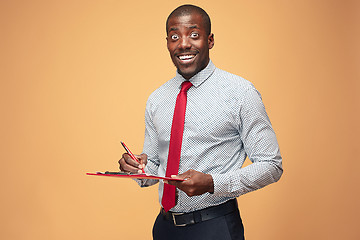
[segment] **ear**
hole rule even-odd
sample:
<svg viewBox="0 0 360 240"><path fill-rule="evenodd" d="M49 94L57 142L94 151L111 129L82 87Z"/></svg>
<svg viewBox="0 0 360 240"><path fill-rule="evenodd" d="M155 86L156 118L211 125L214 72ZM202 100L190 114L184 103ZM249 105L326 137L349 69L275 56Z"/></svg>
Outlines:
<svg viewBox="0 0 360 240"><path fill-rule="evenodd" d="M213 48L214 44L214 35L212 32L208 37L208 48L211 49Z"/></svg>

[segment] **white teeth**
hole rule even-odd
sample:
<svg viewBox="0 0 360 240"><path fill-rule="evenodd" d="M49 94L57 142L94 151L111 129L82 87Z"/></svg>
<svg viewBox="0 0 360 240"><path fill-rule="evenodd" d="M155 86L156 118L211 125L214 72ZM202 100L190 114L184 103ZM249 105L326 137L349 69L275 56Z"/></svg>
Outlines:
<svg viewBox="0 0 360 240"><path fill-rule="evenodd" d="M194 55L183 55L178 57L180 58L178 59L183 60L188 60L194 58Z"/></svg>

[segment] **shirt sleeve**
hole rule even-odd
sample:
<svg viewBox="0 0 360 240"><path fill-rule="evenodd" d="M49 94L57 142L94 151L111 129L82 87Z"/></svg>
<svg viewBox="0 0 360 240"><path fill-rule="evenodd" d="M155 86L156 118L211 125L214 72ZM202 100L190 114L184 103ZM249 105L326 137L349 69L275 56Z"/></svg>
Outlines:
<svg viewBox="0 0 360 240"><path fill-rule="evenodd" d="M158 173L159 162L158 153L158 137L152 120L152 116L150 107L151 107L150 101L149 99L146 106L145 115L145 135L144 140L143 153L147 154L148 158L147 163L145 168L145 172L153 175L157 175ZM155 179L137 179L135 180L141 187L145 187L153 185L159 182Z"/></svg>
<svg viewBox="0 0 360 240"><path fill-rule="evenodd" d="M229 197L236 197L261 188L266 186L279 180L283 172L282 165L282 158L280 154L278 143L273 129L258 91L253 87L246 91L241 104L239 116L239 132L243 145L245 151L252 164L240 169L235 169L231 172L226 174L213 174L214 188L214 194Z"/></svg>

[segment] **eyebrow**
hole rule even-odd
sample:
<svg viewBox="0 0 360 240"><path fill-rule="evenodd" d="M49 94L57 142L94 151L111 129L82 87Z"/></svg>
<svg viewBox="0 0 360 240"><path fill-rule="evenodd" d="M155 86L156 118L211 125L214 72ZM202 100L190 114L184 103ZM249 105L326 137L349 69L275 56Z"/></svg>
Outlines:
<svg viewBox="0 0 360 240"><path fill-rule="evenodd" d="M192 25L194 26L187 27L190 29L201 29L196 25Z"/></svg>
<svg viewBox="0 0 360 240"><path fill-rule="evenodd" d="M169 30L169 33L171 31L175 31L179 29L175 27L171 27Z"/></svg>
<svg viewBox="0 0 360 240"><path fill-rule="evenodd" d="M193 25L187 28L191 29L200 29L197 25ZM169 33L171 31L176 31L179 29L176 27L172 27L169 29Z"/></svg>

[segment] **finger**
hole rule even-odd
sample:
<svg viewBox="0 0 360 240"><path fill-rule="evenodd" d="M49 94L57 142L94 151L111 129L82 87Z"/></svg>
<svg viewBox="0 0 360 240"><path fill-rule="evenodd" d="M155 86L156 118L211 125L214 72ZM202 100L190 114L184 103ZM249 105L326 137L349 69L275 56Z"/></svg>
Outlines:
<svg viewBox="0 0 360 240"><path fill-rule="evenodd" d="M186 179L186 176L176 175L171 175L171 178L176 179L182 179L180 180Z"/></svg>
<svg viewBox="0 0 360 240"><path fill-rule="evenodd" d="M123 158L119 160L120 167L119 167L121 171L135 173L139 173L139 171L141 172L138 167L135 167L127 163L124 158Z"/></svg>
<svg viewBox="0 0 360 240"><path fill-rule="evenodd" d="M165 180L164 179L164 183L166 183L170 185L172 185L176 187L179 187L179 183L178 185L179 181Z"/></svg>
<svg viewBox="0 0 360 240"><path fill-rule="evenodd" d="M189 178L190 180L191 175L189 171L186 172L178 175L171 175L170 177L174 179L180 179L185 181L179 181L173 180L175 181L169 180L168 179L168 184L173 185L179 188L180 188L185 184L187 183L185 183Z"/></svg>
<svg viewBox="0 0 360 240"><path fill-rule="evenodd" d="M119 167L120 171L124 171L123 167L122 169L121 159L117 162L119 163Z"/></svg>
<svg viewBox="0 0 360 240"><path fill-rule="evenodd" d="M147 163L147 155L145 154L141 154L139 155L135 155L135 157L139 160L140 164L146 165Z"/></svg>
<svg viewBox="0 0 360 240"><path fill-rule="evenodd" d="M178 179L186 180L190 179L192 175L188 172L183 173L178 175L171 175L171 178Z"/></svg>
<svg viewBox="0 0 360 240"><path fill-rule="evenodd" d="M131 158L129 154L125 153L122 156L122 157L126 163L127 164L131 166L136 168L141 169L140 164L139 162Z"/></svg>
<svg viewBox="0 0 360 240"><path fill-rule="evenodd" d="M166 180L166 184L167 183L176 187L180 189L184 189L182 188L186 186L187 184L188 186L187 180L182 181L174 180ZM182 179L180 178L176 175L172 175L171 177L175 179Z"/></svg>

